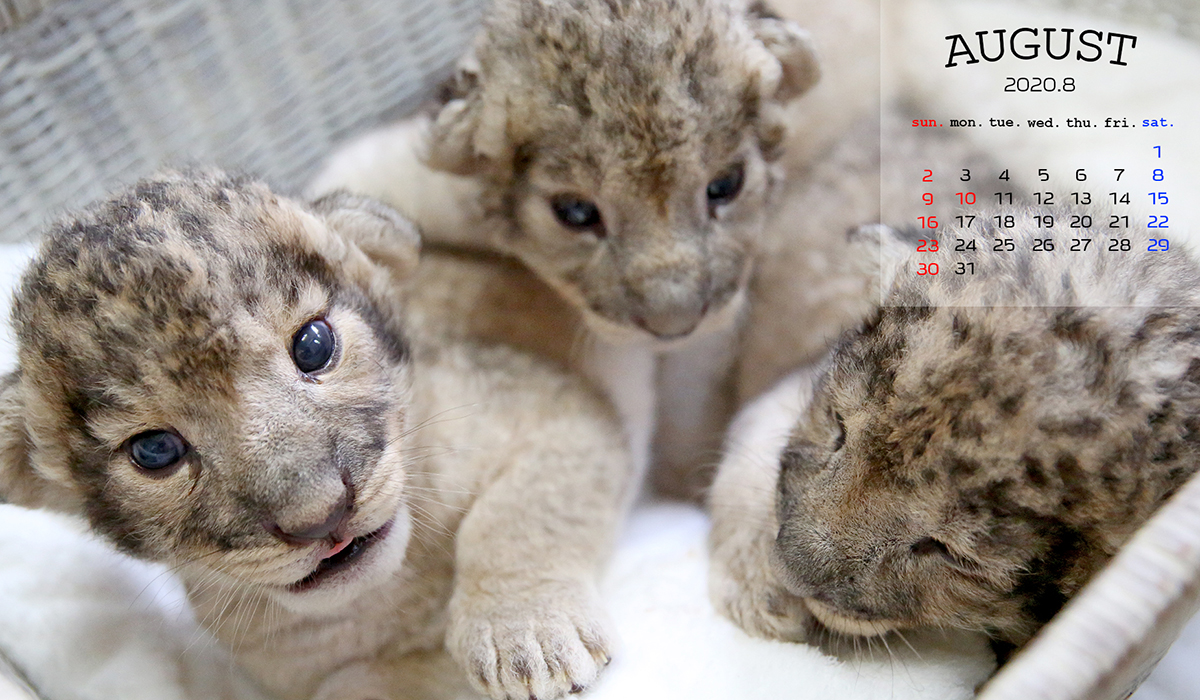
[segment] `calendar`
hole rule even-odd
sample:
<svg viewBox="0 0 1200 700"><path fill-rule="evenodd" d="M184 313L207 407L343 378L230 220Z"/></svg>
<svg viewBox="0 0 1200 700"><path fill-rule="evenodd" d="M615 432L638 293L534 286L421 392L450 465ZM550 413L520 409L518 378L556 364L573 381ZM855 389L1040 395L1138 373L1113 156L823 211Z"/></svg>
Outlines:
<svg viewBox="0 0 1200 700"><path fill-rule="evenodd" d="M1136 17L1066 15L1033 3L999 12L987 2L949 0L909 3L884 1L882 25L903 27L882 37L884 104L905 98L906 110L885 110L881 146L882 171L897 194L883 197L882 220L907 232L916 241L917 254L902 273L922 276L987 274L981 266L1007 252L1126 256L1190 254L1197 218L1194 212L1200 178L1199 128L1193 103L1200 102L1196 67L1171 61L1173 36L1154 27L1139 25ZM989 255L975 255L986 246Z"/></svg>

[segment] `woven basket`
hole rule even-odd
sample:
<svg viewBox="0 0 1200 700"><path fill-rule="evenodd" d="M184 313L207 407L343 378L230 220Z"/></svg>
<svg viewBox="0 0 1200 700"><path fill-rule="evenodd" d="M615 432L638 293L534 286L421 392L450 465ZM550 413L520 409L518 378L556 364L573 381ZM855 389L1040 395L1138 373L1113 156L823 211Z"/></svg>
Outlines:
<svg viewBox="0 0 1200 700"><path fill-rule="evenodd" d="M116 185L150 173L162 164L202 162L254 172L284 191L297 191L337 140L415 107L448 75L478 26L483 0L433 0L422 2L387 0L62 0L0 0L0 242L27 238L56 213L100 197Z"/></svg>
<svg viewBox="0 0 1200 700"><path fill-rule="evenodd" d="M26 239L60 211L94 199L165 164L197 161L253 171L284 191L298 191L336 141L416 107L450 71L477 27L484 0L259 0L0 0L0 243ZM1104 700L1124 698L1144 679L1200 603L1200 481L1193 481L1155 516L1112 563L983 691L983 700ZM1060 4L1152 18L1185 36L1200 38L1200 4L1192 0L1060 0Z"/></svg>

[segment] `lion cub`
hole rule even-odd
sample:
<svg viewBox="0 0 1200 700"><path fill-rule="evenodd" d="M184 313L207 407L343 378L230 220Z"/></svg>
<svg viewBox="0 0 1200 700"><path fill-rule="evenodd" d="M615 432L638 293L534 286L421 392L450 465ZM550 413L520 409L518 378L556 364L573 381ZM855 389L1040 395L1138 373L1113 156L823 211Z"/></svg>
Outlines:
<svg viewBox="0 0 1200 700"><path fill-rule="evenodd" d="M874 635L923 625L978 630L987 633L1002 660L1025 643L1108 561L1146 519L1197 470L1200 450L1200 268L1185 250L1147 254L1147 235L1132 232L1133 253L1103 245L1072 253L1064 244L1052 252L996 252L989 245L972 254L977 274L919 278L908 261L880 307L857 329L846 334L821 366L803 370L741 418L739 427L746 450L733 449L713 488L713 601L744 627L759 634L803 640L819 625L849 635ZM1081 229L1076 235L1104 245L1112 234ZM947 270L959 254L940 253ZM1018 220L1031 221L1036 211L1018 213ZM988 224L983 239L1002 234Z"/></svg>
<svg viewBox="0 0 1200 700"><path fill-rule="evenodd" d="M656 461L670 474L679 467L681 483L662 480L673 492L700 488L686 472L715 452L733 397L726 380L738 340L738 323L773 188L780 176L785 104L808 90L817 78L817 64L807 33L770 12L764 3L740 0L573 2L550 0L497 0L441 109L370 135L338 152L312 184L316 192L345 188L383 199L413 217L430 241L498 251L514 258L571 307L575 320L554 330L578 348L571 364L606 390L629 428L636 455L644 458L656 433Z"/></svg>
<svg viewBox="0 0 1200 700"><path fill-rule="evenodd" d="M603 404L575 380L512 350L450 341L434 332L436 309L415 308L400 295L397 275L414 267L419 239L411 225L385 206L342 194L309 204L277 196L255 180L208 172L159 175L52 227L22 282L13 307L20 363L0 392L0 493L11 502L84 515L95 530L128 554L170 564L181 577L200 618L267 689L284 698L396 698L407 695L404 669L410 654L446 647L479 689L496 698L553 698L588 687L609 659L610 644L594 583L630 493L630 468L619 428ZM391 256L386 269L361 252L382 240Z"/></svg>

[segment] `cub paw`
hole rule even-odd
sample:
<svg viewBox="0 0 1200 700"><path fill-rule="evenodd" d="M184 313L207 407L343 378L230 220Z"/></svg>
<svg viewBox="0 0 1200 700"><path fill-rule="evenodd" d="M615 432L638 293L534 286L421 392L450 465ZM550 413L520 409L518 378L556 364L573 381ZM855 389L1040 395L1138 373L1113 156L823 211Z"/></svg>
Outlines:
<svg viewBox="0 0 1200 700"><path fill-rule="evenodd" d="M709 587L711 600L718 611L747 632L756 636L793 642L806 642L816 628L816 622L804 601L781 584L769 568L756 571L714 561L710 569Z"/></svg>
<svg viewBox="0 0 1200 700"><path fill-rule="evenodd" d="M456 593L450 604L450 624L447 636L447 649L464 668L475 688L497 700L549 700L585 690L611 660L609 639L603 614L595 593L580 585L559 585L555 584L504 595L482 592Z"/></svg>

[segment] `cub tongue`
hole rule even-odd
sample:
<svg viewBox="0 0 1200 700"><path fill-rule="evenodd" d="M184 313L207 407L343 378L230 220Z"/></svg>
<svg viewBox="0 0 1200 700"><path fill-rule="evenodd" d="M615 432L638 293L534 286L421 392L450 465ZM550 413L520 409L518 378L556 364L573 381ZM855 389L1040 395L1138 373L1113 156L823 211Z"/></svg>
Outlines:
<svg viewBox="0 0 1200 700"><path fill-rule="evenodd" d="M346 548L351 543L352 539L351 538L347 538L334 544L326 554L322 558L323 560L331 558Z"/></svg>

